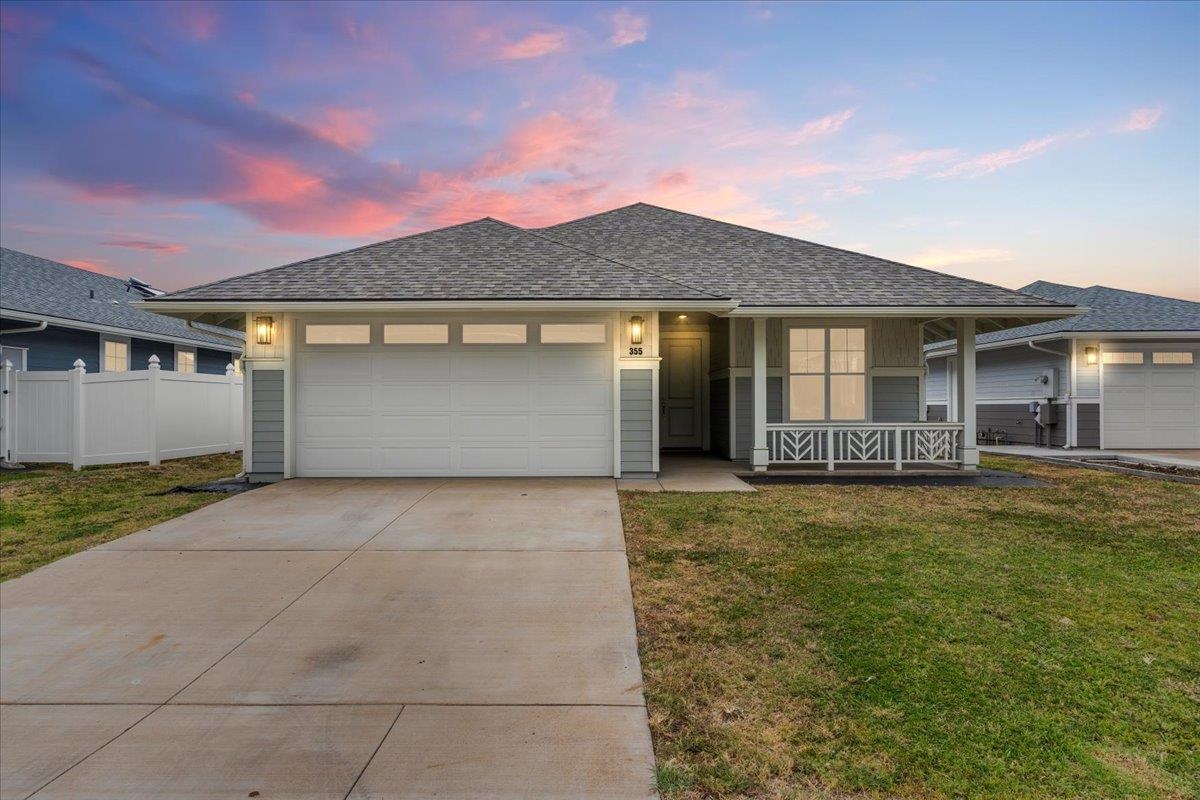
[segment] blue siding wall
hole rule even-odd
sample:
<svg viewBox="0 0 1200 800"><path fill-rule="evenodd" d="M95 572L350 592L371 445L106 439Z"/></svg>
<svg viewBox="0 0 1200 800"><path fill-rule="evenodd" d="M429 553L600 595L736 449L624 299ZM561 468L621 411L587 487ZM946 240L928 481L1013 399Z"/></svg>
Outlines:
<svg viewBox="0 0 1200 800"><path fill-rule="evenodd" d="M75 359L83 359L88 372L100 372L101 336L98 332L49 326L42 332L4 334L0 327L0 341L5 346L27 348L27 369L31 371L61 371L71 369ZM150 355L159 355L161 369L174 370L174 343L137 338L131 338L131 369L146 369ZM235 355L225 351L197 347L197 372L224 375L226 366ZM5 327L15 327L15 321L5 320ZM21 322L22 327L30 324Z"/></svg>
<svg viewBox="0 0 1200 800"><path fill-rule="evenodd" d="M0 333L0 341L6 346L28 348L27 369L31 371L62 371L71 369L75 359L83 359L89 372L98 370L100 349L98 333L50 326L45 331L30 333L6 334Z"/></svg>

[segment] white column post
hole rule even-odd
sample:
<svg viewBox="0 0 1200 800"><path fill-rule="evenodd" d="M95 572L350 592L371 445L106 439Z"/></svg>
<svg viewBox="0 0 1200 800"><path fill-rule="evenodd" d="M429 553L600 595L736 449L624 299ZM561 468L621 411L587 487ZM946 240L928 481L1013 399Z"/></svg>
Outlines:
<svg viewBox="0 0 1200 800"><path fill-rule="evenodd" d="M160 358L152 353L148 361L147 400L147 408L149 413L148 426L148 464L155 467L161 463L159 448L158 433L160 413L158 401L160 374Z"/></svg>
<svg viewBox="0 0 1200 800"><path fill-rule="evenodd" d="M0 393L0 447L0 461L7 461L11 459L11 454L15 441L14 432L15 422L13 413L15 406L13 399L13 372L11 360L5 359L0 367Z"/></svg>
<svg viewBox="0 0 1200 800"><path fill-rule="evenodd" d="M72 468L79 471L82 465L84 446L84 416L83 377L86 371L85 364L81 359L76 359L69 374L69 388L72 417L70 447Z"/></svg>
<svg viewBox="0 0 1200 800"><path fill-rule="evenodd" d="M235 379L235 368L232 363L228 363L225 370L227 385L227 421L226 425L228 442L227 452L231 454L236 452L236 436L235 421L239 417L241 410L236 402Z"/></svg>
<svg viewBox="0 0 1200 800"><path fill-rule="evenodd" d="M756 317L753 320L753 362L752 373L753 395L753 447L751 457L752 470L758 472L766 471L769 461L766 426L767 422L766 371L766 318Z"/></svg>
<svg viewBox="0 0 1200 800"><path fill-rule="evenodd" d="M894 438L893 442L894 452L894 469L898 471L902 470L903 466L902 438L903 434L901 427L897 427L894 432Z"/></svg>
<svg viewBox="0 0 1200 800"><path fill-rule="evenodd" d="M963 425L963 432L956 455L964 470L975 470L979 462L976 427L976 387L975 322L974 318L959 318L957 322L957 347L958 359L956 380L958 421Z"/></svg>

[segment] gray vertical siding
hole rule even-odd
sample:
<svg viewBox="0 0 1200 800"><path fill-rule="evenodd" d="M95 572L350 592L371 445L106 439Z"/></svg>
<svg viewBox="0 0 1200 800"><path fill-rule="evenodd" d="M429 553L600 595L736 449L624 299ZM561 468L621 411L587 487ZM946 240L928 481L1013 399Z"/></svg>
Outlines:
<svg viewBox="0 0 1200 800"><path fill-rule="evenodd" d="M712 380L710 387L710 424L711 428L710 437L712 451L716 454L726 458L730 458L729 445L729 426L730 422L729 391L729 380L725 378Z"/></svg>
<svg viewBox="0 0 1200 800"><path fill-rule="evenodd" d="M976 354L976 395L979 400L1019 398L1038 399L1046 396L1047 388L1035 381L1042 371L1053 367L1059 369L1059 376L1056 397L1065 396L1070 390L1070 360L1068 355L1057 356L1030 348L1024 344L1002 349L982 351ZM929 359L926 392L931 401L944 401L948 398L946 383L946 357ZM1064 349L1067 343L1055 342L1044 345L1052 349Z"/></svg>
<svg viewBox="0 0 1200 800"><path fill-rule="evenodd" d="M947 365L947 357L929 359L927 363L926 390L926 395L929 400L946 402L948 398L946 373Z"/></svg>
<svg viewBox="0 0 1200 800"><path fill-rule="evenodd" d="M621 446L621 474L653 472L653 458L653 371L649 369L627 369L620 372Z"/></svg>
<svg viewBox="0 0 1200 800"><path fill-rule="evenodd" d="M252 466L251 472L257 479L280 479L283 474L284 444L284 374L282 370L262 369L251 372Z"/></svg>
<svg viewBox="0 0 1200 800"><path fill-rule="evenodd" d="M738 459L749 459L753 443L753 383L751 377L738 377L736 381L736 445L737 451L734 457ZM783 378L778 376L767 376L767 423L783 422Z"/></svg>
<svg viewBox="0 0 1200 800"><path fill-rule="evenodd" d="M1100 444L1100 422L1099 415L1100 403L1079 403L1077 407L1077 447L1098 448Z"/></svg>
<svg viewBox="0 0 1200 800"><path fill-rule="evenodd" d="M914 422L918 420L920 409L920 386L918 376L880 376L872 378L872 418L874 422L885 423L893 422L898 423Z"/></svg>

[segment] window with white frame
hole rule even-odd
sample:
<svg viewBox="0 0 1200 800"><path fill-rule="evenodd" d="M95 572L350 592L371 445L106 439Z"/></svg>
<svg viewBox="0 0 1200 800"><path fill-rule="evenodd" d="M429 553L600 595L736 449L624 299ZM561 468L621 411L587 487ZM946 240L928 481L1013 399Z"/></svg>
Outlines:
<svg viewBox="0 0 1200 800"><path fill-rule="evenodd" d="M540 326L540 341L544 344L603 344L606 340L606 324L602 323L545 323Z"/></svg>
<svg viewBox="0 0 1200 800"><path fill-rule="evenodd" d="M307 324L305 328L305 343L323 345L346 345L369 344L371 340L370 324Z"/></svg>
<svg viewBox="0 0 1200 800"><path fill-rule="evenodd" d="M816 328L795 327L788 330L788 375L789 421L860 421L866 419L866 356L865 329L860 327Z"/></svg>
<svg viewBox="0 0 1200 800"><path fill-rule="evenodd" d="M175 355L175 371L182 373L196 373L196 353L194 349L188 348L176 348Z"/></svg>
<svg viewBox="0 0 1200 800"><path fill-rule="evenodd" d="M477 324L467 323L462 326L463 344L525 344L527 333L526 324L513 324L505 323L491 324L487 323Z"/></svg>
<svg viewBox="0 0 1200 800"><path fill-rule="evenodd" d="M385 344L447 344L449 339L449 326L445 324L384 324L383 329L383 340Z"/></svg>
<svg viewBox="0 0 1200 800"><path fill-rule="evenodd" d="M130 340L126 338L103 338L102 343L102 371L109 372L124 372L130 370Z"/></svg>

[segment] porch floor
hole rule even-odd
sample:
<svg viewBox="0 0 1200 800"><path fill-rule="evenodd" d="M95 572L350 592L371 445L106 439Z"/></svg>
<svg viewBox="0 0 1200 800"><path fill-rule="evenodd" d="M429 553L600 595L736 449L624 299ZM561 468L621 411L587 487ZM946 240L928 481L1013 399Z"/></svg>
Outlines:
<svg viewBox="0 0 1200 800"><path fill-rule="evenodd" d="M660 457L660 470L657 477L635 478L622 478L617 481L619 490L643 491L720 492L754 492L754 488L741 479L737 474L747 469L745 464L724 459L705 453L664 453Z"/></svg>

